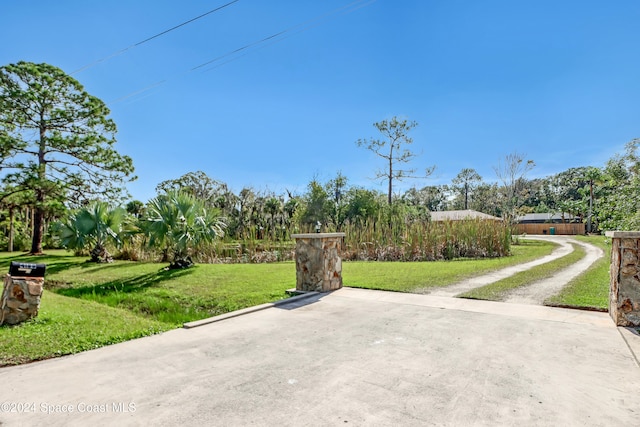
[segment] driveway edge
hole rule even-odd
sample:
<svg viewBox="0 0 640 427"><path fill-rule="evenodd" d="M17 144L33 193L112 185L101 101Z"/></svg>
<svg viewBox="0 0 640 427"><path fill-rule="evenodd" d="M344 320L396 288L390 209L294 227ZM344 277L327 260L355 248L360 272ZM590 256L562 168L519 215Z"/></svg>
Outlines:
<svg viewBox="0 0 640 427"><path fill-rule="evenodd" d="M189 329L209 324L244 315L290 303L305 299L319 294L319 292L306 292L306 293L281 300L271 303L266 303L242 309L216 316L195 321L189 322L183 324L183 329Z"/></svg>

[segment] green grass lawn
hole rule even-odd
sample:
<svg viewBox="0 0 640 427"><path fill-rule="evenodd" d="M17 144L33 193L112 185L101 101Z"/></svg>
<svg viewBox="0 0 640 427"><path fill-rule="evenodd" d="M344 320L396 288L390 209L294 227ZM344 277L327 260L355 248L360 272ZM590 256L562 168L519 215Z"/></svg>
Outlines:
<svg viewBox="0 0 640 427"><path fill-rule="evenodd" d="M173 328L173 326L136 315L126 310L114 308L93 302L66 297L44 290L40 310L37 318L15 326L0 326L0 366L17 364L85 351L107 345L153 334Z"/></svg>
<svg viewBox="0 0 640 427"><path fill-rule="evenodd" d="M576 236L576 239L592 244L601 248L604 252L604 256L597 261L585 272L571 281L560 293L547 299L545 305L566 307L585 308L604 311L608 310L609 294L609 273L611 253L611 245L609 239L603 236Z"/></svg>
<svg viewBox="0 0 640 427"><path fill-rule="evenodd" d="M164 264L120 261L110 264L94 264L63 251L49 251L47 256L33 257L10 254L0 254L0 270L8 271L9 261L38 262L48 265L39 317L17 326L0 326L0 366L25 362L74 353L178 327L183 323L287 297L286 290L295 287L295 266L293 262L269 264L202 264L183 270L164 271ZM498 259L407 263L359 262L345 262L343 266L344 285L383 289L409 291L430 286L444 286L471 276L540 257L551 252L555 246L545 242L530 241L513 247L514 256Z"/></svg>
<svg viewBox="0 0 640 427"><path fill-rule="evenodd" d="M127 262L118 262L112 264L94 265L90 264L71 268L47 278L55 284L54 289L58 294L97 302L114 307L126 309L134 313L177 326L187 322L221 314L255 305L287 298L286 289L295 288L295 266L292 262L268 264L200 264L188 269L165 271L160 264Z"/></svg>
<svg viewBox="0 0 640 427"><path fill-rule="evenodd" d="M460 260L429 262L348 262L343 264L343 281L345 286L373 289L406 292L418 292L423 289L446 286L463 280L467 278L483 274L513 265L527 262L549 254L558 246L547 241L527 240L521 240L521 244L512 246L512 256L501 258L470 260Z"/></svg>
<svg viewBox="0 0 640 427"><path fill-rule="evenodd" d="M73 257L64 251L48 251L48 255L36 257L11 254L0 254L0 269L7 271L11 260L45 263L47 267L44 292L38 318L15 326L3 325L0 329L0 366L20 363L74 353L179 327L186 322L288 297L285 290L295 287L295 267L293 263L264 264L200 265L184 270L164 271L164 264L119 261L112 264L95 264L86 262L86 258Z"/></svg>

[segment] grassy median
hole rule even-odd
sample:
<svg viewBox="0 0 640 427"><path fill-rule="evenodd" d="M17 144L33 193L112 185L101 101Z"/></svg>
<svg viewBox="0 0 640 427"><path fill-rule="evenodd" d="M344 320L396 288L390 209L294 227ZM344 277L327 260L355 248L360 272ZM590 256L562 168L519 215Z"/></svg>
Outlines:
<svg viewBox="0 0 640 427"><path fill-rule="evenodd" d="M508 277L481 287L475 288L458 296L464 298L498 301L503 301L513 289L531 284L537 281L549 278L559 271L570 266L584 257L586 253L582 246L573 244L574 251L562 257L544 264L539 265L525 271L520 272Z"/></svg>
<svg viewBox="0 0 640 427"><path fill-rule="evenodd" d="M609 273L611 253L611 245L609 239L603 236L576 236L576 239L595 245L603 250L604 256L599 259L588 269L579 276L572 280L560 293L545 300L545 305L573 308L591 309L605 312L608 308L609 292Z"/></svg>

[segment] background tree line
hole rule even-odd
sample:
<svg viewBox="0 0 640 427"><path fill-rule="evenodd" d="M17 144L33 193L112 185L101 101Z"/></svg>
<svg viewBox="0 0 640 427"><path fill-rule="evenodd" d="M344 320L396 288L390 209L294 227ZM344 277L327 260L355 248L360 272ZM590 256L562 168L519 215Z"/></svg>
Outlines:
<svg viewBox="0 0 640 427"><path fill-rule="evenodd" d="M640 225L640 211L638 203L640 192L640 159L637 153L639 139L627 143L625 152L615 155L601 168L591 166L572 168L549 177L528 179L524 176L516 176L509 186L495 182L487 182L473 169L465 168L447 185L415 187L393 195L392 204L388 204L388 195L380 191L350 185L347 177L340 173L324 182L317 178L312 179L302 194L278 194L247 187L237 192L231 191L226 183L213 179L201 171L191 172L177 178L159 183L156 189L159 196L175 192L183 192L190 195L204 207L215 213L225 224L225 237L231 240L255 239L286 240L292 231L309 231L320 221L324 230L340 230L347 224L362 224L373 218L400 212L408 218L427 219L431 211L470 209L501 217L510 209L518 215L526 213L563 213L581 218L586 222L591 218L592 230L613 229L637 229ZM3 199L0 205L0 249L29 250L34 226L34 202L32 198L12 195ZM45 210L45 246L58 247L60 242L50 229L51 223L68 217L77 207L88 203L61 203ZM131 219L142 219L149 211L150 203L134 200L124 204L110 203L113 208L120 206Z"/></svg>
<svg viewBox="0 0 640 427"><path fill-rule="evenodd" d="M348 229L365 239L360 229L368 229L368 240L404 242L425 237L402 234L416 225L422 226L429 221L429 211L471 209L504 218L509 225L522 213L535 212L557 213L586 220L588 231L607 229L635 229L640 228L638 139L628 142L624 152L610 158L604 167L578 167L544 178L529 179L527 175L536 165L520 153L508 154L493 167L496 177L487 181L472 168L465 168L447 185L415 187L403 192L394 191L394 184L409 178L426 178L434 171L433 166L420 173L406 165L417 156L407 147L414 142L408 134L418 123L396 117L373 124L383 138L359 139L356 144L372 152L384 162L374 177L387 184L387 193L349 185L348 178L340 173L325 182L313 178L301 194L260 191L247 187L234 194L225 183L197 171L158 184L156 197L147 202L127 200L125 182L135 179L132 159L114 150L116 125L109 117L110 111L103 102L87 93L78 81L52 65L20 62L0 68L0 250L27 250L37 255L44 248L67 247L82 251L90 247L93 260L110 260L109 247L116 247L122 255L143 247L176 264L187 262L192 247L224 238L224 242L286 242L292 232L311 231L318 223L325 232ZM456 247L454 252L446 248L447 257L463 249ZM432 250L423 257L440 256Z"/></svg>

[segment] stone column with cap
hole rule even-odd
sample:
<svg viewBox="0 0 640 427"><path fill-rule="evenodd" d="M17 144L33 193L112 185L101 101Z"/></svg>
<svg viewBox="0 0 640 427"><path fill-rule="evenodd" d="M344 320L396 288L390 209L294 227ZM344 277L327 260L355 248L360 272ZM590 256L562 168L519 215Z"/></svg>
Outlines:
<svg viewBox="0 0 640 427"><path fill-rule="evenodd" d="M617 326L640 326L640 231L611 231L604 234L612 239L610 275L609 310L610 315Z"/></svg>
<svg viewBox="0 0 640 427"><path fill-rule="evenodd" d="M296 291L304 291L327 292L342 288L342 264L340 251L345 233L308 233L306 234L293 234L292 238L296 239L295 259L296 263Z"/></svg>
<svg viewBox="0 0 640 427"><path fill-rule="evenodd" d="M44 279L35 277L13 277L7 274L4 279L4 287L2 297L2 312L0 315L0 324L5 324L14 325L37 316L39 309L41 297L43 290Z"/></svg>
<svg viewBox="0 0 640 427"><path fill-rule="evenodd" d="M2 294L0 301L0 325L4 324L15 325L37 316L39 310L41 297L43 292L45 264L36 264L12 262L10 268L10 273L5 276Z"/></svg>

